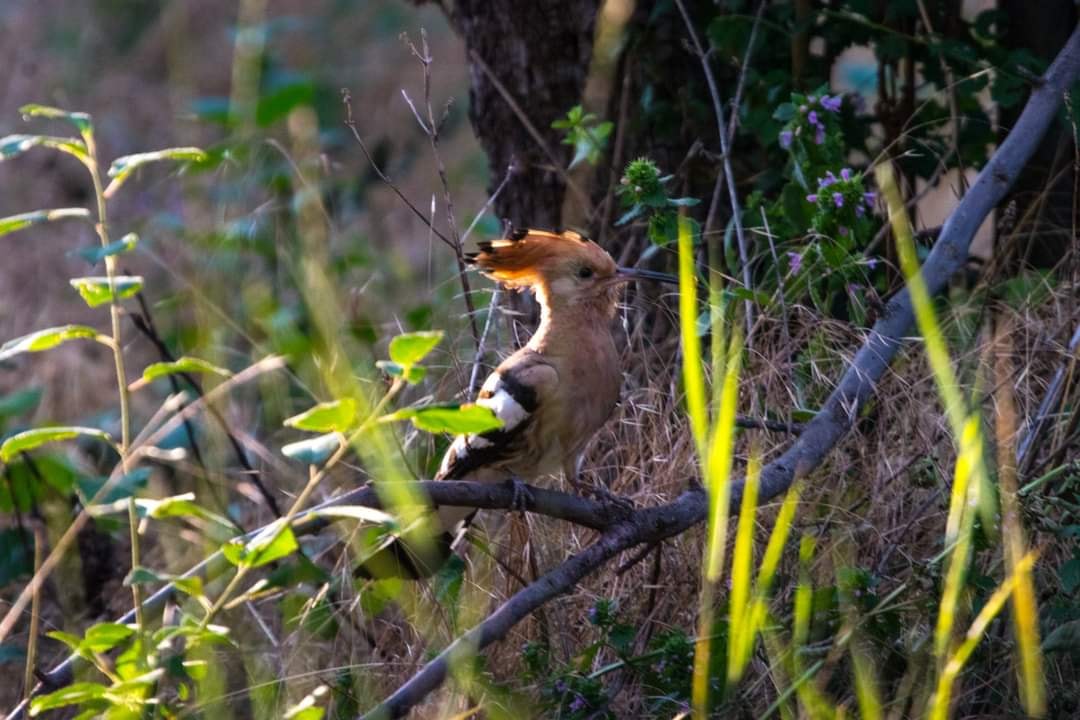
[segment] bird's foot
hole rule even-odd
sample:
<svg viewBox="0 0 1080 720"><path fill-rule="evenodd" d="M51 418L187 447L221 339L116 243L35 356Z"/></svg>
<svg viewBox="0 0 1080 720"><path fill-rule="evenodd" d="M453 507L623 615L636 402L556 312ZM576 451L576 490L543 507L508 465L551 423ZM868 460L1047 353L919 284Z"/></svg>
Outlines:
<svg viewBox="0 0 1080 720"><path fill-rule="evenodd" d="M602 485L596 485L591 489L591 493L596 500L602 505L605 512L609 513L614 517L620 520L625 520L635 511L635 505L631 500L625 497L612 493L609 489Z"/></svg>
<svg viewBox="0 0 1080 720"><path fill-rule="evenodd" d="M512 476L507 480L512 492L511 511L524 514L530 504L535 503L535 498L529 490L526 483L516 476Z"/></svg>

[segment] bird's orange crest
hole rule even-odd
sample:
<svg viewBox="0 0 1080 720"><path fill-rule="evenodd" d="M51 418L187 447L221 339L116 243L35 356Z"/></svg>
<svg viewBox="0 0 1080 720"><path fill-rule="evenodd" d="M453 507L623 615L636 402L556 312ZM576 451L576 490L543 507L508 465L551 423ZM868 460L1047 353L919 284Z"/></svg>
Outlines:
<svg viewBox="0 0 1080 720"><path fill-rule="evenodd" d="M555 232L533 229L520 229L509 232L507 237L479 244L480 252L467 254L466 260L488 276L510 288L520 289L539 284L562 273L569 273L579 267L588 267L602 276L612 275L617 270L611 256L598 245L573 230Z"/></svg>

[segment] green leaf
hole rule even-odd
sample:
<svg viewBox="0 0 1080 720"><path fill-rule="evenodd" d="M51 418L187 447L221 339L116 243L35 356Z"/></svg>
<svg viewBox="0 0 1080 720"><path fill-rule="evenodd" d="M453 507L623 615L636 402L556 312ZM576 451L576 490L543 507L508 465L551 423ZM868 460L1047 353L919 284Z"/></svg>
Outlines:
<svg viewBox="0 0 1080 720"><path fill-rule="evenodd" d="M0 419L20 416L37 406L42 395L42 390L39 386L15 392L0 398Z"/></svg>
<svg viewBox="0 0 1080 720"><path fill-rule="evenodd" d="M356 401L350 397L331 402L321 403L303 413L289 418L284 421L285 426L307 431L324 433L331 432L345 432L351 428L356 418L357 410Z"/></svg>
<svg viewBox="0 0 1080 720"><path fill-rule="evenodd" d="M91 477L81 476L75 482L77 490L84 504L88 504L92 498L96 498L97 503L93 507L94 512L104 514L111 511L105 505L112 502L116 506L111 512L127 512L126 500L137 493L141 489L145 488L151 476L151 469L147 467L140 467L134 469L111 482L108 477ZM108 489L101 497L97 496L108 483ZM137 511L142 501L137 499Z"/></svg>
<svg viewBox="0 0 1080 720"><path fill-rule="evenodd" d="M231 377L232 373L225 369L214 365L202 359L185 356L174 361L153 363L145 368L142 376L143 382L149 382L168 375L182 373L201 373L214 374L224 377Z"/></svg>
<svg viewBox="0 0 1080 720"><path fill-rule="evenodd" d="M392 376L401 377L406 380L409 384L416 384L422 381L426 376L427 372L426 368L419 366L402 366L401 364L391 361L377 361L375 366Z"/></svg>
<svg viewBox="0 0 1080 720"><path fill-rule="evenodd" d="M282 447L281 451L285 456L297 461L312 465L321 464L340 448L341 436L337 433L329 433L313 438L289 444Z"/></svg>
<svg viewBox="0 0 1080 720"><path fill-rule="evenodd" d="M488 408L473 404L467 404L459 406L429 406L410 410L407 415L417 428L430 432L443 432L455 434L465 434L482 433L502 427L504 423Z"/></svg>
<svg viewBox="0 0 1080 720"><path fill-rule="evenodd" d="M92 266L98 264L107 257L117 255L134 249L137 244L139 239L137 234L133 233L129 233L119 240L111 242L105 246L93 246L76 250L74 253L87 260Z"/></svg>
<svg viewBox="0 0 1080 720"><path fill-rule="evenodd" d="M93 702L101 707L105 706L104 700L107 689L104 685L88 682L79 682L48 694L36 697L31 701L30 716L34 717L45 711L76 704L82 705Z"/></svg>
<svg viewBox="0 0 1080 720"><path fill-rule="evenodd" d="M85 144L79 140L71 138L38 135L14 134L0 138L0 162L36 147L46 147L64 152L75 157L85 164L89 162L89 156Z"/></svg>
<svg viewBox="0 0 1080 720"><path fill-rule="evenodd" d="M618 227L622 226L639 217L645 212L645 206L640 204L635 204L630 209L617 219L614 226Z"/></svg>
<svg viewBox="0 0 1080 720"><path fill-rule="evenodd" d="M699 198L689 197L684 197L680 198L669 198L667 202L669 206L682 207L687 207L694 206L700 203Z"/></svg>
<svg viewBox="0 0 1080 720"><path fill-rule="evenodd" d="M776 120L780 122L786 122L790 120L794 117L796 109L795 105L790 102L785 102L778 106L772 116Z"/></svg>
<svg viewBox="0 0 1080 720"><path fill-rule="evenodd" d="M389 355L392 360L402 366L407 367L414 365L424 359L443 338L443 331L422 331L398 335L391 340L389 348Z"/></svg>
<svg viewBox="0 0 1080 720"><path fill-rule="evenodd" d="M39 352L53 348L71 339L99 339L99 333L89 326L79 325L65 325L42 330L11 340L0 347L0 363L16 355L27 352Z"/></svg>
<svg viewBox="0 0 1080 720"><path fill-rule="evenodd" d="M162 575L151 569L140 566L136 566L126 575L123 581L123 585L127 587L139 585L168 582L171 578L166 575Z"/></svg>
<svg viewBox="0 0 1080 720"><path fill-rule="evenodd" d="M91 222L90 212L84 208L58 208L38 210L6 217L0 219L0 236L20 230L33 225L64 219L79 219Z"/></svg>
<svg viewBox="0 0 1080 720"><path fill-rule="evenodd" d="M1044 652L1064 652L1075 653L1080 652L1080 620L1075 620L1061 624L1049 633L1041 645Z"/></svg>
<svg viewBox="0 0 1080 720"><path fill-rule="evenodd" d="M162 161L193 162L205 162L209 157L205 151L195 147L180 147L123 156L114 160L109 169L108 175L112 180L105 192L106 197L110 197L130 176L137 168L150 163Z"/></svg>
<svg viewBox="0 0 1080 720"><path fill-rule="evenodd" d="M279 526L275 523L246 543L240 539L231 541L222 546L222 551L227 560L237 566L254 568L262 566L289 555L296 551L299 547L291 528L287 527L279 531Z"/></svg>
<svg viewBox="0 0 1080 720"><path fill-rule="evenodd" d="M73 426L57 426L55 427L37 428L19 433L5 440L0 447L0 461L8 462L21 452L29 451L47 443L72 439L79 436L95 437L115 447L114 441L108 433L96 428Z"/></svg>
<svg viewBox="0 0 1080 720"><path fill-rule="evenodd" d="M66 111L59 108L38 104L26 104L19 109L25 121L32 117L42 117L52 119L62 119L71 123L82 133L90 132L93 128L91 116L87 113Z"/></svg>
<svg viewBox="0 0 1080 720"><path fill-rule="evenodd" d="M108 277L86 277L70 279L70 284L77 290L89 307L97 307L111 302L115 299L117 301L132 297L143 288L143 278L139 276L115 276L113 280L115 292L110 287L110 283Z"/></svg>
<svg viewBox="0 0 1080 720"><path fill-rule="evenodd" d="M135 632L131 626L110 622L105 622L94 625L87 629L80 644L80 648L93 653L106 652L114 648Z"/></svg>

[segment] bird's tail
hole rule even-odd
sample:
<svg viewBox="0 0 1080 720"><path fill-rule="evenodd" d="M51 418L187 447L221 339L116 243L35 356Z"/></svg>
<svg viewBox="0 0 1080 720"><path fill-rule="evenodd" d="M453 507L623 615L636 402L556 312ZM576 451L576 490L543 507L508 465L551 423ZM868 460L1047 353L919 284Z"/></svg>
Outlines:
<svg viewBox="0 0 1080 720"><path fill-rule="evenodd" d="M456 544L463 535L476 512L475 508L446 506L438 508L434 522L422 524L421 529L402 534L385 547L376 552L356 568L355 575L362 578L373 579L397 578L409 580L420 580L430 577L439 571L450 557Z"/></svg>

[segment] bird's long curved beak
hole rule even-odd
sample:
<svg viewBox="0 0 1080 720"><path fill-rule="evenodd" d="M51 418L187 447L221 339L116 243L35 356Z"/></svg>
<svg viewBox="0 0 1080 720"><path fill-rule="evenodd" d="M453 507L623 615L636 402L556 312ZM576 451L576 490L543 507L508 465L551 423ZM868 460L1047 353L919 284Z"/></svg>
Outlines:
<svg viewBox="0 0 1080 720"><path fill-rule="evenodd" d="M666 273L635 268L619 266L617 269L616 277L623 281L643 280L678 285L680 280L674 275Z"/></svg>

